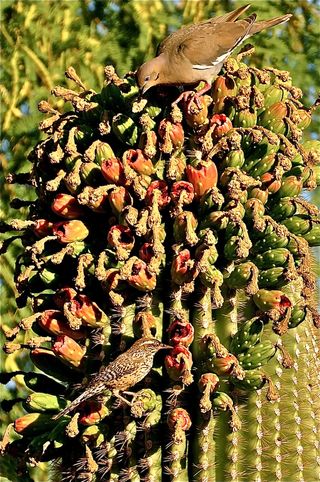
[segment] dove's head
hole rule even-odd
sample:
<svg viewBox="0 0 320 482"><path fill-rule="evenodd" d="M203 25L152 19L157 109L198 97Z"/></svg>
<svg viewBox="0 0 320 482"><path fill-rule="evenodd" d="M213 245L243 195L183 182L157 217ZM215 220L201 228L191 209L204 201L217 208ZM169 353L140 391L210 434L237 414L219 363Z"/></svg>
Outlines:
<svg viewBox="0 0 320 482"><path fill-rule="evenodd" d="M163 58L160 54L160 56L154 58L148 61L138 68L136 75L137 83L142 95L153 86L158 85L163 83L162 78Z"/></svg>

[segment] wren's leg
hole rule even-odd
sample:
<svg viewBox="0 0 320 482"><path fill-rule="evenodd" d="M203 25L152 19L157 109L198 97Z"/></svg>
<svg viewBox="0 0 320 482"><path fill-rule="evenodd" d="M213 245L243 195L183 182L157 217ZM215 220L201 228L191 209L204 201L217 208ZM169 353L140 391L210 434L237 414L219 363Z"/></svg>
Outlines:
<svg viewBox="0 0 320 482"><path fill-rule="evenodd" d="M131 406L132 404L132 403L120 395L119 390L113 390L113 395L117 398L126 403L127 405ZM125 393L129 393L127 392L122 392Z"/></svg>
<svg viewBox="0 0 320 482"><path fill-rule="evenodd" d="M187 110L189 113L189 109L192 102L194 100L196 104L199 109L202 107L200 102L199 97L206 92L211 88L211 84L207 82L206 82L203 88L198 91L199 92L192 91L188 91L182 92L178 98L172 103L172 105L176 105L177 104L182 100L187 103Z"/></svg>
<svg viewBox="0 0 320 482"><path fill-rule="evenodd" d="M122 393L127 395L134 396L136 395L136 393L128 391L123 391Z"/></svg>

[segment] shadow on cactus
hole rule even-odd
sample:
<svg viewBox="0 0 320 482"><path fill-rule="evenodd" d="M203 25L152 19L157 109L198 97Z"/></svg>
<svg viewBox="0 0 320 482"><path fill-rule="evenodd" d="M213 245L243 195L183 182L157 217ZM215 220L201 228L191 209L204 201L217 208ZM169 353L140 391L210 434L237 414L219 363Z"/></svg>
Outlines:
<svg viewBox="0 0 320 482"><path fill-rule="evenodd" d="M259 70L243 63L244 52L226 61L221 75L215 80L210 93L193 102L192 96L171 107L175 92L161 88L141 100L134 77L119 78L112 67L105 67L106 82L99 94L86 87L71 67L66 75L75 82L80 92L56 86L52 93L70 104L74 109L62 114L43 101L38 108L49 115L39 126L46 136L32 151L33 172L10 177L10 182L27 182L35 188L38 200L31 203L28 221L14 220L2 226L2 232L18 231L24 248L16 263L17 307L30 303L34 314L7 333L6 353L27 349L38 373L15 372L2 377L3 384L21 373L31 394L22 402L26 413L8 427L0 447L7 457L20 455L19 476L28 478L28 468L42 461L52 461L61 481L108 481L196 481L247 480L256 472L258 480L292 480L290 473L305 470L299 432L304 409L310 429L308 452L316 464L317 441L316 400L318 355L315 330L320 324L314 301L314 283L309 246L320 245L320 225L318 208L299 196L304 189L314 190L319 180L319 141L302 142L302 130L309 125L314 107L305 108L301 102L302 91L292 85L289 73L270 68ZM144 339L154 344L154 337L173 347L168 352L148 353ZM292 427L283 429L282 415L291 405ZM300 365L308 395L299 396ZM290 447L282 443L285 435L291 431ZM291 466L281 462L289 453ZM270 447L264 447L264 433ZM101 375L108 370L108 381Z"/></svg>

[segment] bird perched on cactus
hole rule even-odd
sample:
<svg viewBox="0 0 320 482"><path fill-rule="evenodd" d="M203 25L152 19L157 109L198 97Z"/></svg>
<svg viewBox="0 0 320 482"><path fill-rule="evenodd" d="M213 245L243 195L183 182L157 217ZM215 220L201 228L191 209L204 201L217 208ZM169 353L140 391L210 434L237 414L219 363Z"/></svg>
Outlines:
<svg viewBox="0 0 320 482"><path fill-rule="evenodd" d="M220 71L224 62L241 43L253 35L263 30L288 21L292 15L288 14L265 21L256 22L256 14L252 14L247 19L238 20L239 16L250 8L248 4L222 16L208 20L182 28L168 36L158 47L157 56L143 64L137 71L137 82L142 94L146 93L150 88L159 85L192 85L205 81L204 87L198 91L197 96L202 94L209 90L212 82ZM186 99L192 91L188 91L181 94L175 103L179 102L182 98Z"/></svg>
<svg viewBox="0 0 320 482"><path fill-rule="evenodd" d="M154 338L141 338L134 343L130 349L118 356L115 360L105 367L102 368L98 374L93 377L85 391L73 401L70 405L53 417L54 420L66 415L77 407L81 403L93 397L101 394L108 389L112 390L114 395L120 399L125 400L118 392L124 391L130 388L139 382L148 374L152 367L154 357L159 350L164 349L171 349L171 345L166 345Z"/></svg>

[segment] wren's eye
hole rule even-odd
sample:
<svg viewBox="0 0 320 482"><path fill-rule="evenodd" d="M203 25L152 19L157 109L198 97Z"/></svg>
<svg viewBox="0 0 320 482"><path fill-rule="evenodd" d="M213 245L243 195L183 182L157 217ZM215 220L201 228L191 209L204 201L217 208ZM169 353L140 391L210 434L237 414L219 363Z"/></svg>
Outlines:
<svg viewBox="0 0 320 482"><path fill-rule="evenodd" d="M146 76L144 80L145 82L149 81L151 77L150 76Z"/></svg>

